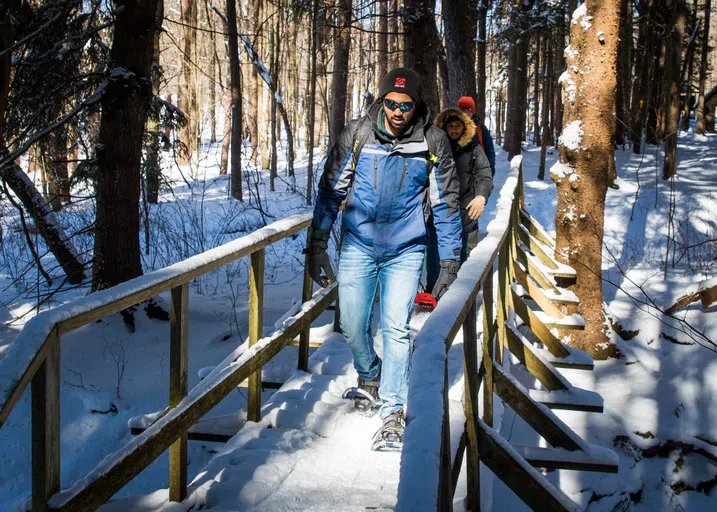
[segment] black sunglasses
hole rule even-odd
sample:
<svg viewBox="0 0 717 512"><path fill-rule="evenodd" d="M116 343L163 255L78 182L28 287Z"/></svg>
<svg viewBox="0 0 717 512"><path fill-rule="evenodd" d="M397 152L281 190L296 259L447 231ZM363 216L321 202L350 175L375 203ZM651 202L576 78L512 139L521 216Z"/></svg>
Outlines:
<svg viewBox="0 0 717 512"><path fill-rule="evenodd" d="M401 112L407 112L414 107L414 102L408 102L398 103L389 99L383 99L383 103L390 111L394 111L397 108L399 108Z"/></svg>

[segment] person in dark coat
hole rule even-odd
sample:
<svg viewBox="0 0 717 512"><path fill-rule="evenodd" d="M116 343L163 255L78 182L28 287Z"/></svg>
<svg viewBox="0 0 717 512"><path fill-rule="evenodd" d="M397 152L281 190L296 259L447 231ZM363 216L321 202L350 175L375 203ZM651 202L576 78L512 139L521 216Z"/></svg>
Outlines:
<svg viewBox="0 0 717 512"><path fill-rule="evenodd" d="M479 141L476 125L468 114L458 109L449 108L443 111L436 118L435 125L445 131L449 139L460 183L459 200L461 209L462 231L461 263L467 259L469 250L477 244L478 219L482 214L493 186L493 175L489 161ZM427 292L432 292L440 271L440 259L438 253L438 237L435 230L431 230L431 236L427 252Z"/></svg>
<svg viewBox="0 0 717 512"><path fill-rule="evenodd" d="M495 154L494 143L490 131L476 114L476 109L474 99L468 96L462 96L458 102L458 108L469 115L476 126L480 126L480 134L479 139L490 164L490 166L493 176L495 173Z"/></svg>

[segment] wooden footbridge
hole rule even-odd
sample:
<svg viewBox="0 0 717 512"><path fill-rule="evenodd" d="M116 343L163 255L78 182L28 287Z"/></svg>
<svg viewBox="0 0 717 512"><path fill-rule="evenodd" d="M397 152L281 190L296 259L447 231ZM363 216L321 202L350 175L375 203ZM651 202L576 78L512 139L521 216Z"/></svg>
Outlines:
<svg viewBox="0 0 717 512"><path fill-rule="evenodd" d="M31 384L32 476L32 510L84 511L98 508L169 448L169 498L179 502L187 497L187 444L192 438L205 439L200 420L239 385L248 387L247 419L257 421L262 417L261 389L282 384L261 382L261 369L288 344L298 346L298 369L308 371L311 323L338 300L336 283L313 294L311 279L304 272L302 306L268 337L262 332L264 253L266 246L310 228L310 211L280 221L223 246L123 284L40 314L28 323L0 362L0 428L27 388ZM591 357L563 344L552 329L582 329L582 318L563 314L560 306L579 302L573 293L559 286L574 278L574 271L553 258L554 242L524 208L521 158L512 160L510 174L501 190L495 219L488 225L488 236L481 241L415 339L404 448L401 459L396 511L452 510L454 493L462 473L467 479L467 509L480 509L480 462L534 510L578 510L578 506L534 468L617 472L617 456L609 450L586 442L550 410L559 408L602 413L603 399L594 392L574 387L557 368L593 369ZM170 393L168 407L140 428L133 429L134 439L70 488L60 489L60 336L166 291L171 292L170 323ZM233 352L194 388L188 390L188 285L193 279L247 256L251 259L249 301L249 350ZM550 447L512 444L493 429L494 399L504 400ZM447 351L460 331L464 340L464 410L449 407ZM536 389L528 389L515 378L510 365L521 365L536 378ZM482 311L482 336L477 333L478 311Z"/></svg>

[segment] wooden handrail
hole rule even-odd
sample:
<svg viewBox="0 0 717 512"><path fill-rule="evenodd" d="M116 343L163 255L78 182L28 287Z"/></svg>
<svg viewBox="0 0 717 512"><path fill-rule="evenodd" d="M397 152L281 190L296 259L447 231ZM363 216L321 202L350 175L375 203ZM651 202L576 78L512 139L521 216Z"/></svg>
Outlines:
<svg viewBox="0 0 717 512"><path fill-rule="evenodd" d="M181 285L309 227L312 216L311 210L280 220L243 237L185 260L136 278L109 289L100 291L64 305L38 314L27 323L0 362L0 429L3 424L44 361L48 345L47 340L53 329L58 328L58 335L66 333L127 308L140 302Z"/></svg>
<svg viewBox="0 0 717 512"><path fill-rule="evenodd" d="M287 320L282 329L268 338L263 338L262 327L264 258L265 247L311 226L312 212L306 211L274 223L246 236L183 261L40 314L29 321L0 363L0 429L27 387L32 382L32 510L85 510L97 508L169 447L169 496L171 501L181 501L187 493L187 430L235 387L249 378L248 416L256 422L260 419L261 367L297 337L301 336L299 366L305 368L308 357L310 324L337 298L336 285L320 291L317 298L311 300L312 284L305 265L302 292L302 311ZM170 383L169 406L158 421L130 443L102 462L95 470L69 490L60 492L60 395L60 336L166 291L171 291L170 318ZM251 256L249 305L250 349L227 367L188 394L188 282L247 255Z"/></svg>
<svg viewBox="0 0 717 512"><path fill-rule="evenodd" d="M522 159L518 157L511 162L511 169L505 184L501 189L495 218L488 226L488 236L479 243L459 272L458 277L427 320L415 340L407 407L407 424L402 455L398 494L397 511L434 510L447 510L451 508L452 488L450 494L450 501L446 490L450 481L450 472L446 473L445 462L445 452L450 453L450 446L446 446L445 435L446 427L444 417L446 412L447 352L457 334L480 298L481 283L488 278L492 279L494 262L499 251L508 239L510 214L522 166ZM471 389L471 396L477 396L477 389ZM464 343L476 343L476 340L464 340ZM472 386L480 386L479 382L471 381Z"/></svg>

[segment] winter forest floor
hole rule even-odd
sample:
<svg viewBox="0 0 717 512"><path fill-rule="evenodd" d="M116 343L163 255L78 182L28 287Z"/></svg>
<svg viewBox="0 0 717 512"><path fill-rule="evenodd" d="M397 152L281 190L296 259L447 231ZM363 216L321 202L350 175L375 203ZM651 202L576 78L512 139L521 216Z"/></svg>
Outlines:
<svg viewBox="0 0 717 512"><path fill-rule="evenodd" d="M673 268L672 255L664 278L670 184L661 179L661 156L654 146L644 155L635 155L629 150L617 152L618 190L609 189L605 208L604 292L609 311L625 330L639 331L628 341L617 341L621 358L596 363L594 372L563 370L574 385L600 392L606 401L604 414L557 411L558 415L585 439L614 449L621 458L618 475L555 470L547 476L582 507L592 511L629 510L709 510L717 507L717 354L694 332L667 319L653 305L663 309L714 274L717 254L714 243L697 245L717 234L717 136L699 137L690 132L680 137L678 176L675 181L674 238L679 242ZM187 504L166 504L168 456L162 456L120 492L105 510L187 510L192 505L231 510L345 510L390 509L395 505L399 455L374 453L368 447L379 420L348 413L347 405L336 397L355 379L347 347L340 336L332 336L328 313L314 323L312 341L328 340L311 358L312 376L294 371L297 349L287 348L264 371L265 380L288 381L280 393L264 392L265 421L248 425L228 443L189 442L189 479L194 481ZM118 315L62 337L62 487L70 486L130 439L128 419L165 408L168 395L169 325L137 314L137 332L129 335ZM228 177L218 175L218 146L205 147L197 179L169 168L170 184L148 216L149 246L142 232L145 271L169 264L231 240L306 207L302 198L289 190L283 179L277 182L277 192L269 192L267 175L248 171L244 204L227 200ZM247 261L243 260L192 283L190 303L189 388L198 383L200 370L217 364L247 336ZM35 310L37 299L50 291L33 272L23 275L27 257L14 212L4 211L0 283L0 357ZM30 494L30 401L28 392L0 431L0 510L20 510ZM302 235L277 244L267 251L265 334L301 295ZM553 182L536 180L540 148L529 147L524 153L526 208L552 232L556 200ZM485 510L523 510L528 509L497 480L482 479ZM211 411L231 430L244 422L245 397L240 389ZM499 423L502 434L512 442L535 444L538 436L507 407ZM683 310L687 324L717 340L717 305L702 312L698 302ZM81 202L61 213L62 224L72 233L91 221L91 207ZM450 356L454 406L461 399L462 346L459 339ZM494 214L496 197L509 166L503 153L499 152L495 187L480 226L483 230ZM84 295L86 288L57 293L44 308ZM297 185L305 184L306 159L297 163ZM81 252L91 249L90 235L74 237ZM461 510L466 485L462 477L456 496L456 510ZM416 330L425 319L418 315L411 324ZM45 255L43 263L52 270L53 259ZM548 166L558 158L555 152L548 156Z"/></svg>

